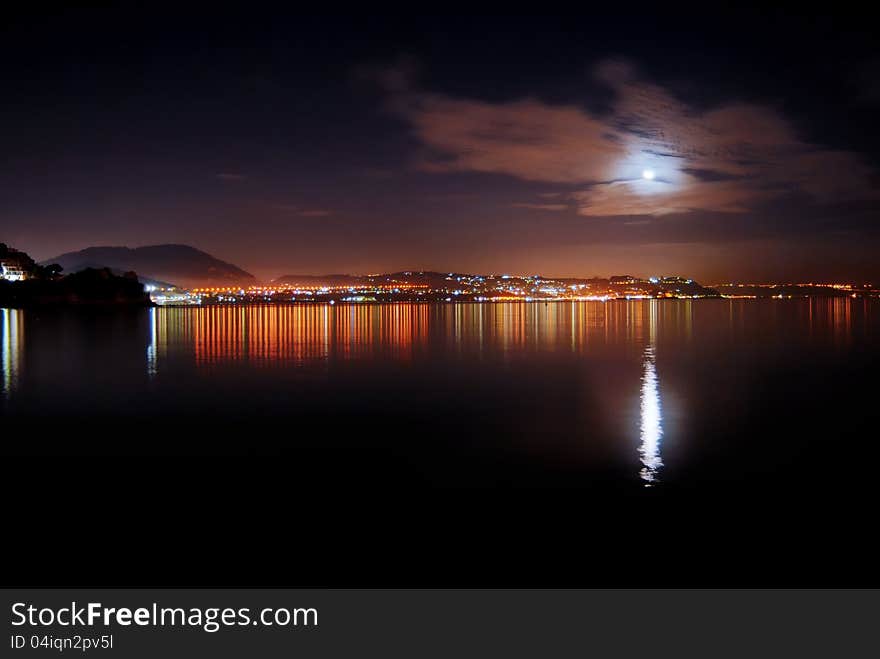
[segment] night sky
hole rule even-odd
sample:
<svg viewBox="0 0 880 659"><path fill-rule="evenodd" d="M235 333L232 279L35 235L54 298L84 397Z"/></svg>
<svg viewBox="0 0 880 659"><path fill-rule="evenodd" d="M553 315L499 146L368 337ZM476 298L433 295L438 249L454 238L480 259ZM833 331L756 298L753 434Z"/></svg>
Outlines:
<svg viewBox="0 0 880 659"><path fill-rule="evenodd" d="M394 17L377 14L306 17L263 10L187 12L120 6L7 14L0 26L1 81L0 240L42 259L92 245L190 244L266 278L290 273L379 272L413 268L554 275L683 274L711 283L729 280L880 280L880 184L880 58L870 17L747 11L723 14L661 13L630 7L620 15Z"/></svg>

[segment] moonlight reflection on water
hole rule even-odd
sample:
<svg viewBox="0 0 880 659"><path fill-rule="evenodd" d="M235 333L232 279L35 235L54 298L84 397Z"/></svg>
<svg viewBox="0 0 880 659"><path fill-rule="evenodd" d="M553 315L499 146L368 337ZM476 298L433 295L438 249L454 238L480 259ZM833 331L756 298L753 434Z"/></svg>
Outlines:
<svg viewBox="0 0 880 659"><path fill-rule="evenodd" d="M641 420L640 435L641 443L639 451L642 468L639 474L646 486L651 486L658 481L659 472L663 464L660 454L660 446L663 433L662 424L662 414L653 345L645 348L641 389Z"/></svg>

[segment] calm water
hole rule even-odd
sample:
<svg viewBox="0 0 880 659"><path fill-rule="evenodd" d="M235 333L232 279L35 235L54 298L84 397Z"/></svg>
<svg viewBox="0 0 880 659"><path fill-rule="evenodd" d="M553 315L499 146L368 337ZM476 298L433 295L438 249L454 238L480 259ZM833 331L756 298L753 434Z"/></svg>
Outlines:
<svg viewBox="0 0 880 659"><path fill-rule="evenodd" d="M295 473L308 478L351 476L383 486L393 483L463 486L654 488L793 484L810 489L819 480L844 485L871 478L876 452L879 304L875 301L838 299L769 301L646 301L595 303L209 307L126 311L0 311L0 402L6 434L5 452L56 454L264 454L284 456Z"/></svg>

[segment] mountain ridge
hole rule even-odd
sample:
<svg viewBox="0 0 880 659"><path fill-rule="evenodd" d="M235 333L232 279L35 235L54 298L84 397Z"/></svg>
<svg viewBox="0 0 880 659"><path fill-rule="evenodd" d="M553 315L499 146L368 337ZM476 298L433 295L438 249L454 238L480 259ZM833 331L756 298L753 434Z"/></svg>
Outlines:
<svg viewBox="0 0 880 659"><path fill-rule="evenodd" d="M169 243L130 248L126 246L91 246L81 250L67 253L45 260L41 264L59 263L67 273L79 271L89 267L96 268L106 267L117 271L134 271L141 277L155 280L171 282L181 286L204 285L253 284L256 280L252 274L233 264L219 259L210 254L189 245Z"/></svg>

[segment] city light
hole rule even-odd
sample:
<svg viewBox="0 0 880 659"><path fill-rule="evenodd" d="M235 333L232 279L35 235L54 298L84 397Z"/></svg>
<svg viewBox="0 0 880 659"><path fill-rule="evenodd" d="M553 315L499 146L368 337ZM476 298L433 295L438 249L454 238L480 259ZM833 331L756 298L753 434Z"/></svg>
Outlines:
<svg viewBox="0 0 880 659"><path fill-rule="evenodd" d="M443 303L509 301L536 302L608 300L616 299L633 300L671 298L684 299L722 297L717 291L699 284L692 279L678 276L653 277L645 279L629 275L620 275L607 278L554 278L535 275L491 275L408 271L399 273L352 276L343 284L310 284L275 282L242 288L238 286L193 288L190 292L177 290L153 295L154 302L165 305L185 304L298 303L342 303L357 304L424 301Z"/></svg>

